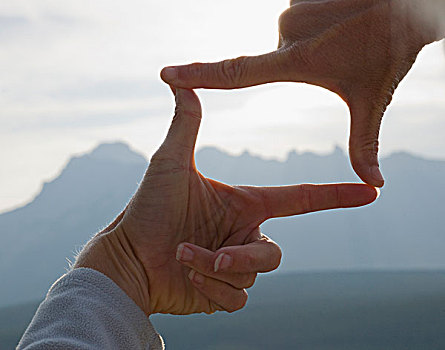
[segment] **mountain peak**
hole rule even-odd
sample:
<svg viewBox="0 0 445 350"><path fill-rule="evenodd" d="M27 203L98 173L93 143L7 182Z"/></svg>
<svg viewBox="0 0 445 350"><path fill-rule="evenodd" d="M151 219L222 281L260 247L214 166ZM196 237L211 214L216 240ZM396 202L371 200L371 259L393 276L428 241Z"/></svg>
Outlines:
<svg viewBox="0 0 445 350"><path fill-rule="evenodd" d="M105 161L117 161L123 163L137 163L146 162L145 157L131 149L126 143L120 142L114 143L107 143L101 144L94 149L88 154L85 156L91 159Z"/></svg>
<svg viewBox="0 0 445 350"><path fill-rule="evenodd" d="M334 148L331 154L332 155L338 155L345 156L345 153L343 149L337 144L334 147Z"/></svg>

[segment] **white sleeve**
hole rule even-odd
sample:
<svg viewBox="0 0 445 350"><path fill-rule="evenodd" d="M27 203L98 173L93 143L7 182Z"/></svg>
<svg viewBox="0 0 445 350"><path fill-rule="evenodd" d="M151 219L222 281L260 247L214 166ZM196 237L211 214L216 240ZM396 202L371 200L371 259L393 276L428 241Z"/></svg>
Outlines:
<svg viewBox="0 0 445 350"><path fill-rule="evenodd" d="M63 349L67 350L74 349L88 350L105 349L123 349L160 350L164 349L164 343L160 336L154 329L148 318L140 308L109 278L95 270L82 268L73 270L60 278L50 289L45 299L39 307L33 319L24 334L17 348L18 350Z"/></svg>

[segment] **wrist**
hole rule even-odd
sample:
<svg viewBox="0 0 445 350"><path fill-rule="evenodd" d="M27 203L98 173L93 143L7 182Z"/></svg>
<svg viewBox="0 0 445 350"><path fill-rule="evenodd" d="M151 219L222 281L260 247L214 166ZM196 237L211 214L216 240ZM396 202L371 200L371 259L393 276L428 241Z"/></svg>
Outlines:
<svg viewBox="0 0 445 350"><path fill-rule="evenodd" d="M147 316L151 314L149 304L149 281L142 264L137 258L125 232L119 225L109 232L97 235L90 241L86 245L77 258L73 268L89 268L101 272L115 282L144 312Z"/></svg>

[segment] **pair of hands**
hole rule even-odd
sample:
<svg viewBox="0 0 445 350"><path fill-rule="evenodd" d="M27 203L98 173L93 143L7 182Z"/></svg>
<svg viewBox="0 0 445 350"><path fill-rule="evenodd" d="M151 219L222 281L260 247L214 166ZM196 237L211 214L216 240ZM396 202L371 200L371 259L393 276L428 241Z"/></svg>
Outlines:
<svg viewBox="0 0 445 350"><path fill-rule="evenodd" d="M203 312L212 313L217 310L234 311L243 307L247 300L246 288L252 286L258 273L271 271L278 267L281 257L280 247L260 232L260 226L266 219L295 215L328 209L352 207L369 204L377 198L377 189L364 184L303 185L279 187L230 186L205 177L196 169L194 158L194 148L201 120L201 105L194 91L177 88L176 92L176 112L166 139L152 159L140 187L122 214L106 229L89 242L76 260L75 268L85 267L96 269L111 278L126 292L147 315L155 313L186 314Z"/></svg>
<svg viewBox="0 0 445 350"><path fill-rule="evenodd" d="M277 81L307 82L327 88L340 95L350 107L352 121L351 126L350 153L354 169L365 182L375 186L383 186L383 179L377 166L378 138L381 119L396 87L409 70L423 46L441 37L422 20L412 15L412 9L419 1L385 0L295 0L280 19L280 45L277 51L258 57L244 57L212 64L197 64L163 69L162 78L176 89L176 113L165 141L152 160L139 189L124 212L106 229L89 242L77 259L75 267L92 267L113 279L148 315L156 313L187 314L201 312L211 313L217 310L234 311L244 306L248 296L245 290L253 284L257 273L271 271L279 265L281 254L279 247L260 232L259 225L269 218L301 214L319 210L365 205L375 200L377 193L374 188L359 184L305 185L270 188L229 186L205 177L197 171L194 161L194 148L201 118L201 110L198 98L192 91L180 88L239 88Z"/></svg>

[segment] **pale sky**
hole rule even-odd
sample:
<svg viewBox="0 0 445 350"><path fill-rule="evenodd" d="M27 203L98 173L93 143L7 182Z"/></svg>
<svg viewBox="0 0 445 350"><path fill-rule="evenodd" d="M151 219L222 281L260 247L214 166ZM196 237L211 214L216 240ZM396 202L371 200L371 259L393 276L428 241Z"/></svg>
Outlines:
<svg viewBox="0 0 445 350"><path fill-rule="evenodd" d="M0 196L0 212L27 202L39 191L42 183L56 176L72 155L87 152L100 143L118 140L126 142L149 157L161 143L170 122L174 106L169 90L158 78L160 69L165 65L218 60L235 56L260 54L275 49L278 39L277 21L281 12L287 8L289 0L260 1L256 0L232 0L220 1L198 0L143 1L139 0L115 1L111 0L0 0ZM199 91L204 108L204 119L198 146L213 145L235 154L247 150L255 154L283 159L290 150L328 153L336 144L345 149L347 145L349 118L345 105L337 96L322 89L299 84L277 84L237 91ZM424 50L414 68L398 90L384 122L381 140L383 155L402 150L432 158L445 159L445 61L443 45L435 43Z"/></svg>

